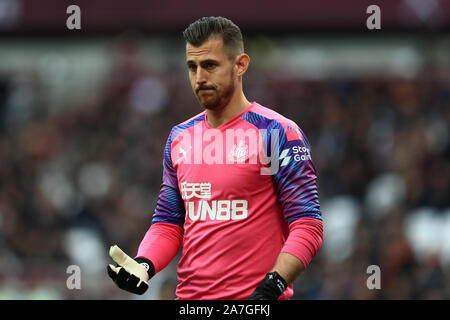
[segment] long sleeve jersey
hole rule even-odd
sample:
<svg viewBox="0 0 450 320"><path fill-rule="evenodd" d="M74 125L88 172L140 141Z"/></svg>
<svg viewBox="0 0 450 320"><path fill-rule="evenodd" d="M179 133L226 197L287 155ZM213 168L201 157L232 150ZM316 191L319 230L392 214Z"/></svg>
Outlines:
<svg viewBox="0 0 450 320"><path fill-rule="evenodd" d="M316 173L308 140L297 124L274 111L255 102L232 119L214 129L208 123L205 111L173 128L165 146L163 165L163 181L152 222L152 227L158 224L177 226L183 237L178 245L183 250L178 266L178 284L176 292L177 299L246 299L253 291L273 266L289 235L289 228L294 222L312 220L321 224L322 220L316 183ZM138 254L145 257L153 249L142 241ZM293 295L292 284L279 299L288 299Z"/></svg>

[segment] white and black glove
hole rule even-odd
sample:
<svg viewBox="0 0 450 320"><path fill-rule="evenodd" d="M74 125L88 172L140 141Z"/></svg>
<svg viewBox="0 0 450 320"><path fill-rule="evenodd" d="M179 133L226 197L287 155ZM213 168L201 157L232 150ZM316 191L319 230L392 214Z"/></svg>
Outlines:
<svg viewBox="0 0 450 320"><path fill-rule="evenodd" d="M116 266L111 265L107 266L107 270L108 274L114 282L119 288L135 294L143 295L149 287L148 280L154 276L155 270L153 263L149 260L142 257L138 257L134 259L131 258L126 254L116 245L110 247L109 253L111 257L117 264Z"/></svg>

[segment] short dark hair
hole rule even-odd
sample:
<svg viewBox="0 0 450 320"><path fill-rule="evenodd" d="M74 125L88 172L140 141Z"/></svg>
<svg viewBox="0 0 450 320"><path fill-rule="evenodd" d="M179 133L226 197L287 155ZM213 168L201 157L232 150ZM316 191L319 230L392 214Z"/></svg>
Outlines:
<svg viewBox="0 0 450 320"><path fill-rule="evenodd" d="M198 47L211 38L217 36L221 36L225 48L228 52L231 59L244 52L244 47L243 38L239 27L230 20L223 17L212 17L203 17L190 24L184 31L183 36L186 41L193 46Z"/></svg>

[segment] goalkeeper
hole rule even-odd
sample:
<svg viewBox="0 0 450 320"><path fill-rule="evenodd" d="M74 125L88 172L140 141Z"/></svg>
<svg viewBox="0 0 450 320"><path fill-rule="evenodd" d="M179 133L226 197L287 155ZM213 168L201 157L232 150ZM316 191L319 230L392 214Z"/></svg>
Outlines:
<svg viewBox="0 0 450 320"><path fill-rule="evenodd" d="M195 21L183 33L186 43L186 63L192 89L204 111L188 120L172 128L164 150L162 183L151 225L140 244L133 260L116 246L111 247L110 254L116 263L107 267L109 275L119 288L141 295L147 290L149 279L166 267L183 247L177 273L179 282L176 290L177 299L273 299L290 299L293 294L293 281L303 272L320 248L323 240L323 226L316 183L317 179L308 140L297 124L274 111L246 98L243 92L242 79L251 59L244 52L243 38L238 27L230 20L220 17L207 17Z"/></svg>

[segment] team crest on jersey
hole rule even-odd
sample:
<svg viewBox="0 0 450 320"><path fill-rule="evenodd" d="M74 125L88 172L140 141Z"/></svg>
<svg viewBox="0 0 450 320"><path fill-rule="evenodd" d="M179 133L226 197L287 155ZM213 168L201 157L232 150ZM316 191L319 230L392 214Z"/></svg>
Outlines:
<svg viewBox="0 0 450 320"><path fill-rule="evenodd" d="M238 145L233 145L229 153L229 160L233 163L244 163L248 157L249 153L248 149L248 145L245 144L245 141L241 140Z"/></svg>

